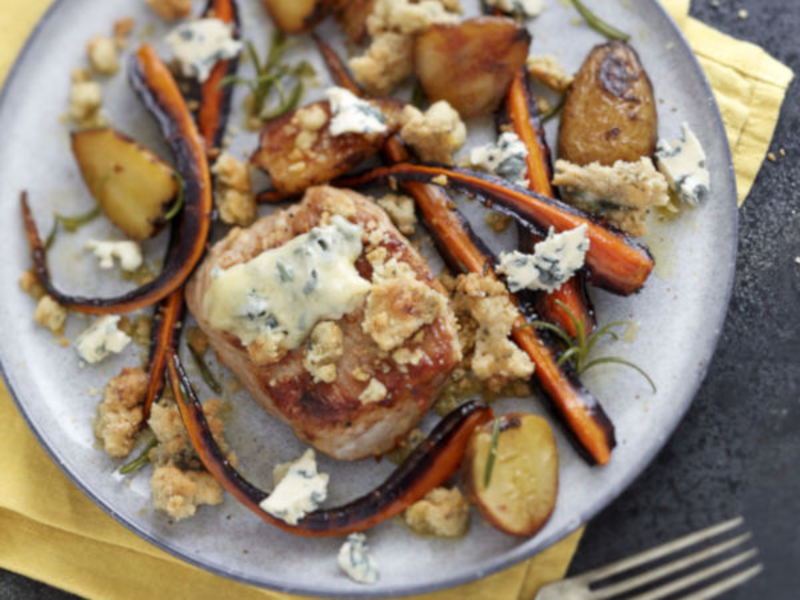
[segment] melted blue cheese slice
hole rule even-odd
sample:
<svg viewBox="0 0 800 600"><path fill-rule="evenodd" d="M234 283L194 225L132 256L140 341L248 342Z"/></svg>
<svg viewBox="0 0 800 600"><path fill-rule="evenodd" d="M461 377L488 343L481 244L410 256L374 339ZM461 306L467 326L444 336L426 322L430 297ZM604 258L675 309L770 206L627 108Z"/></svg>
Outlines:
<svg viewBox="0 0 800 600"><path fill-rule="evenodd" d="M470 164L474 167L501 177L520 186L527 187L528 182L525 176L527 169L526 159L528 154L526 146L514 132L504 132L498 139L497 144L489 144L475 148L470 153Z"/></svg>
<svg viewBox="0 0 800 600"><path fill-rule="evenodd" d="M583 266L590 243L587 234L588 227L582 224L580 227L558 234L551 229L547 238L535 246L533 254L525 254L517 251L501 254L498 272L505 274L510 291L515 292L525 289L553 292L569 279Z"/></svg>
<svg viewBox="0 0 800 600"><path fill-rule="evenodd" d="M348 536L347 540L340 549L338 555L338 562L340 566L347 574L350 578L358 583L367 584L373 584L377 582L380 574L377 561L368 553L368 549L366 545L366 536L361 533L355 533Z"/></svg>
<svg viewBox="0 0 800 600"><path fill-rule="evenodd" d="M707 198L710 190L710 174L706 167L706 155L699 141L687 124L683 122L681 139L671 143L664 140L659 141L656 154L656 158L658 169L666 178L671 189L679 196L681 200L693 206L697 206Z"/></svg>
<svg viewBox="0 0 800 600"><path fill-rule="evenodd" d="M285 474L280 480L271 494L260 503L260 507L267 512L291 525L295 525L307 514L317 509L320 503L326 499L329 478L328 474L318 473L314 450L309 448L300 458L290 463Z"/></svg>
<svg viewBox="0 0 800 600"><path fill-rule="evenodd" d="M360 306L371 287L370 282L360 277L354 265L362 250L362 227L336 214L329 225L314 228L309 233L298 236L282 246L262 253L247 262L235 265L225 270L217 269L212 272L212 279L203 301L203 308L211 326L234 335L246 346L255 342L278 345L287 351L297 348L319 321L336 320Z"/></svg>
<svg viewBox="0 0 800 600"><path fill-rule="evenodd" d="M329 130L332 136L336 137L347 133L370 134L387 132L384 116L380 110L341 87L332 87L325 92L329 101L333 118L330 123Z"/></svg>
<svg viewBox="0 0 800 600"><path fill-rule="evenodd" d="M92 325L79 335L75 342L75 347L82 359L88 363L95 363L100 361L114 353L119 353L131 342L131 338L118 328L120 316L105 316L96 320Z"/></svg>
<svg viewBox="0 0 800 600"><path fill-rule="evenodd" d="M233 26L225 23L218 19L208 18L194 21L180 25L169 34L166 39L172 50L174 57L180 62L182 74L187 77L194 77L202 83L208 79L213 68L218 61L235 58L241 50L243 46L241 42L233 38Z"/></svg>

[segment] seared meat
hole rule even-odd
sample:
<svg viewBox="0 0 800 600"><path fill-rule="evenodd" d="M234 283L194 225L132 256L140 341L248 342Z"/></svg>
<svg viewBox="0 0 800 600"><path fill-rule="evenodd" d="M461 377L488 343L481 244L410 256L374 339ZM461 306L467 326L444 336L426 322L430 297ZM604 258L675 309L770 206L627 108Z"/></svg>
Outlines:
<svg viewBox="0 0 800 600"><path fill-rule="evenodd" d="M213 248L188 285L186 294L187 304L218 355L266 411L290 425L298 437L337 459L353 460L380 455L392 449L425 414L461 358L455 320L444 291L421 256L395 228L384 211L355 192L326 187L308 189L303 202L259 220L248 229L234 229ZM251 347L245 347L236 335L211 327L203 300L211 284L213 269L224 270L250 260L268 250L277 248L315 227L330 223L335 214L363 227L363 251L354 264L359 276L373 284L360 306L337 321L322 321L300 346L266 360Z"/></svg>

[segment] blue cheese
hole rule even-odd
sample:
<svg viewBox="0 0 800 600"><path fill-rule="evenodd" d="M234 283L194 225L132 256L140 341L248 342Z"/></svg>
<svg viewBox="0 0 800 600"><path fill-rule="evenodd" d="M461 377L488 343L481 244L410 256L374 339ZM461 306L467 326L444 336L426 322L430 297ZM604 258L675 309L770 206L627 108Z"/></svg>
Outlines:
<svg viewBox="0 0 800 600"><path fill-rule="evenodd" d="M366 536L361 533L355 533L348 536L347 540L340 549L338 555L338 562L340 566L354 582L365 584L375 584L378 580L380 575L377 561L368 553L368 549L366 545Z"/></svg>
<svg viewBox="0 0 800 600"><path fill-rule="evenodd" d="M708 197L710 189L710 174L706 167L706 155L699 141L686 123L682 123L682 138L672 143L664 140L659 141L656 154L656 159L659 171L666 177L670 188L677 194L682 201L696 207Z"/></svg>
<svg viewBox="0 0 800 600"><path fill-rule="evenodd" d="M106 241L88 240L85 245L88 250L92 251L99 260L99 265L101 269L109 269L113 268L115 258L119 260L121 268L125 271L132 272L139 268L143 261L142 252L140 247L136 242L130 241Z"/></svg>
<svg viewBox="0 0 800 600"><path fill-rule="evenodd" d="M325 92L329 101L333 118L330 123L329 130L334 137L348 133L369 134L387 132L386 120L381 111L366 101L359 98L344 88L338 87L332 87Z"/></svg>
<svg viewBox="0 0 800 600"><path fill-rule="evenodd" d="M180 25L169 34L166 39L172 50L174 56L180 63L182 74L187 77L194 77L202 83L208 79L213 68L218 61L231 59L236 57L242 49L242 43L233 37L233 26L225 23L219 19L207 18Z"/></svg>
<svg viewBox="0 0 800 600"><path fill-rule="evenodd" d="M515 133L505 132L499 138L496 144L489 144L475 148L470 152L470 162L471 166L496 175L523 187L527 187L528 182L525 176L527 169L526 160L528 153L525 145Z"/></svg>
<svg viewBox="0 0 800 600"><path fill-rule="evenodd" d="M538 16L544 11L545 5L543 0L486 0L486 4L491 7L495 7L508 14L518 14L529 18L533 18Z"/></svg>
<svg viewBox="0 0 800 600"><path fill-rule="evenodd" d="M260 503L260 507L267 512L291 525L295 525L307 514L317 509L320 503L326 499L329 475L324 473L318 473L314 450L309 448L300 458L289 464L285 474L279 481L271 494Z"/></svg>
<svg viewBox="0 0 800 600"><path fill-rule="evenodd" d="M553 292L569 279L583 266L590 243L587 234L588 227L584 224L577 228L558 234L551 229L547 238L535 245L533 254L525 254L517 251L501 254L498 272L505 274L509 289L514 292L526 289Z"/></svg>
<svg viewBox="0 0 800 600"><path fill-rule="evenodd" d="M96 320L92 325L79 335L75 342L76 349L83 360L88 363L94 363L99 362L113 353L119 353L131 342L131 338L118 328L120 316L105 316Z"/></svg>
<svg viewBox="0 0 800 600"><path fill-rule="evenodd" d="M362 227L352 223L340 215L334 215L329 225L314 228L309 233L298 236L282 246L264 252L247 262L235 265L227 269L213 269L211 281L203 300L203 310L211 326L234 335L246 346L257 342L269 347L291 350L298 347L319 321L336 320L360 306L371 287L370 282L362 278L355 267L355 262L362 252ZM273 355L280 357L280 351Z"/></svg>

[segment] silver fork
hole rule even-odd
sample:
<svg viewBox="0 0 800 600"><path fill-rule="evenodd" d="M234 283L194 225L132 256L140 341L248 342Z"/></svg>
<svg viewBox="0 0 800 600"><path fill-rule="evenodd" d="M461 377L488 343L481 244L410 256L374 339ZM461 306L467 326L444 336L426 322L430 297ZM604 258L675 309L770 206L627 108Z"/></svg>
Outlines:
<svg viewBox="0 0 800 600"><path fill-rule="evenodd" d="M715 537L739 527L744 523L743 517L737 517L603 567L542 587L533 600L595 600L611 598L633 591L721 555L744 544L751 538L751 533L747 532L649 570L604 586L597 586L605 580L613 576L710 540ZM657 600L677 593L730 571L726 577L683 597L682 600L704 600L716 597L758 575L764 569L761 564L745 565L758 554L755 548L741 550L737 554L708 566L659 585L628 600Z"/></svg>

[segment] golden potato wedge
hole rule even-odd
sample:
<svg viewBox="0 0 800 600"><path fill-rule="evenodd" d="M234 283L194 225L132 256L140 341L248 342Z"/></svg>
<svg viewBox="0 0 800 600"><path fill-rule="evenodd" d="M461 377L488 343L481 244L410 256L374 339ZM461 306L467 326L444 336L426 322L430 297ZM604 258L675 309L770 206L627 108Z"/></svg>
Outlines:
<svg viewBox="0 0 800 600"><path fill-rule="evenodd" d="M78 131L72 134L72 149L85 183L106 216L130 238L139 241L149 238L156 234L165 223L163 217L176 199L178 187L174 169L151 151L111 127Z"/></svg>
<svg viewBox="0 0 800 600"><path fill-rule="evenodd" d="M291 112L267 124L260 134L260 145L252 157L252 164L268 172L277 191L288 194L299 193L312 186L326 183L342 175L362 161L378 152L388 138L400 129L399 117L403 106L401 102L389 99L371 100L372 105L380 109L386 119L387 131L383 133L364 134L348 133L334 137L330 132L331 112L328 101L317 102Z"/></svg>
<svg viewBox="0 0 800 600"><path fill-rule="evenodd" d="M484 485L493 435L494 422L490 422L474 430L467 448L464 464L464 482L470 498L476 505L479 512L490 524L507 534L524 537L531 537L547 522L555 506L558 489L558 459L556 442L548 422L541 417L529 414L510 414L500 417L500 431L489 486Z"/></svg>
<svg viewBox="0 0 800 600"><path fill-rule="evenodd" d="M596 161L609 167L619 160L635 162L656 152L658 120L652 85L634 49L623 42L617 41L595 47L584 62L571 87L562 113L558 143L559 157L582 166Z"/></svg>
<svg viewBox="0 0 800 600"><path fill-rule="evenodd" d="M274 24L283 32L291 34L301 33L310 30L330 13L336 0L263 0L265 6L273 20Z"/></svg>
<svg viewBox="0 0 800 600"><path fill-rule="evenodd" d="M527 30L511 19L503 17L477 17L455 25L447 24L436 25L416 39L414 51L415 71L421 85L431 102L446 100L466 119L494 112L498 107L516 73L525 64L531 37Z"/></svg>
<svg viewBox="0 0 800 600"><path fill-rule="evenodd" d="M373 11L377 0L336 0L334 10L334 14L337 22L348 39L354 43L359 44L363 41L367 33L366 24L367 19Z"/></svg>

